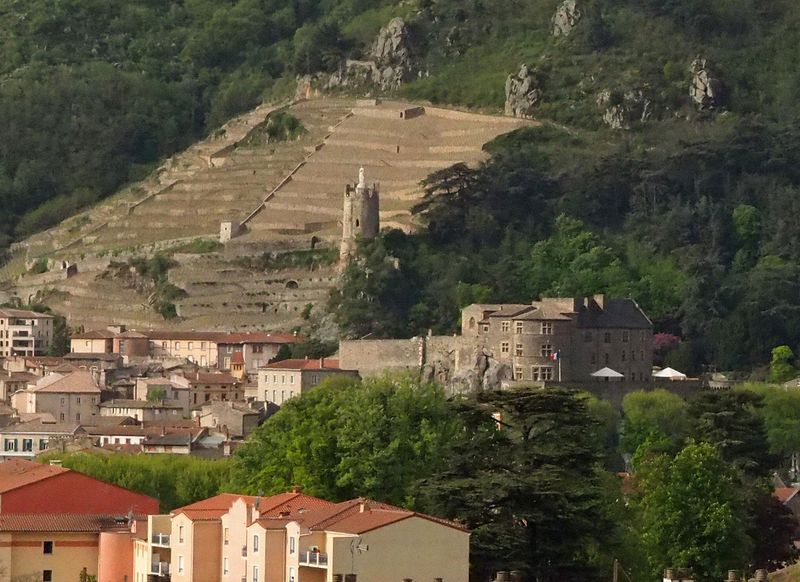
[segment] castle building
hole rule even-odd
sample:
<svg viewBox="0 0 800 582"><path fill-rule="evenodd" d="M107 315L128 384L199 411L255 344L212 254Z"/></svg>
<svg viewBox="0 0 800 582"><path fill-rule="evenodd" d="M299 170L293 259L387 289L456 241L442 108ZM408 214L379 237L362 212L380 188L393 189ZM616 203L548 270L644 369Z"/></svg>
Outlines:
<svg viewBox="0 0 800 582"><path fill-rule="evenodd" d="M638 382L649 382L652 372L652 323L634 300L622 298L612 299L601 294L589 297L567 298L547 298L528 304L495 305L477 304L466 307L462 312L462 336L475 338L476 342L488 348L496 359L510 368L515 381L546 381L580 382L592 379Z"/></svg>
<svg viewBox="0 0 800 582"><path fill-rule="evenodd" d="M380 226L379 213L379 186L375 183L370 187L366 184L364 168L359 169L359 179L355 187L349 184L345 187L342 223L342 238L340 250L340 263L344 265L348 264L356 254L357 239L368 240L374 239L378 235Z"/></svg>

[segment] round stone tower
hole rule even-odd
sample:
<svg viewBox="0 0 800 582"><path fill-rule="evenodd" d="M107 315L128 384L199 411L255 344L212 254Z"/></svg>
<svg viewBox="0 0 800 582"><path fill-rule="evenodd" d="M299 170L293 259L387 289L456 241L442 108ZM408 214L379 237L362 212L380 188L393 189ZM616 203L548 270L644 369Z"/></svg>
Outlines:
<svg viewBox="0 0 800 582"><path fill-rule="evenodd" d="M371 187L366 184L364 168L359 169L359 177L358 182L355 186L347 184L345 189L342 224L342 238L340 250L340 263L345 267L356 254L356 243L358 239L367 240L373 239L378 235L380 226L379 217L379 186L373 182Z"/></svg>

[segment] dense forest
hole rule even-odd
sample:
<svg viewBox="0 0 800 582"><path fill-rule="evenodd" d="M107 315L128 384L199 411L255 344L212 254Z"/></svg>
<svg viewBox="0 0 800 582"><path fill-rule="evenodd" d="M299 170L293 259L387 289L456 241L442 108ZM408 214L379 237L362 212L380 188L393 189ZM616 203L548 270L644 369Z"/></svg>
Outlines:
<svg viewBox="0 0 800 582"><path fill-rule="evenodd" d="M148 0L2 0L0 12L0 246L47 227L148 173L164 158L261 101L287 99L299 74L333 72L346 57L363 57L381 26L397 15L408 22L416 76L398 90L405 97L499 112L503 108L505 77L527 62L541 93L535 116L545 123L491 143L492 160L479 169L456 167L431 177L417 217L430 231L414 238L392 232L366 253L375 268L400 257L401 271L368 281L351 271L349 284L366 292L334 299L344 331L352 335L409 335L425 331L450 332L456 327L459 306L474 300L523 301L539 295L599 292L634 296L651 315L660 334L659 358L684 370L747 369L768 362L771 349L784 344L797 353L800 340L798 284L800 225L795 217L800 145L796 100L800 84L797 62L800 9L790 0L578 0L582 17L569 36L553 36L551 20L560 0L190 0L163 2ZM718 84L714 106L698 106L689 96L695 58L705 59ZM631 94L644 108L627 130L611 130L603 123L602 94L612 106L628 107Z"/></svg>

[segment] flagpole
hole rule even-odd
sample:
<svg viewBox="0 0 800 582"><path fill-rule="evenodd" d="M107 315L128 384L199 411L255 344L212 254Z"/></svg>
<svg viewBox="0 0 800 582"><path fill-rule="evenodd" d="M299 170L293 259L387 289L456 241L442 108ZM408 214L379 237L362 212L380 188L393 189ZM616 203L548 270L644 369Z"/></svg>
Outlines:
<svg viewBox="0 0 800 582"><path fill-rule="evenodd" d="M559 384L562 380L561 363L561 360L560 351L557 352L558 362L558 368Z"/></svg>

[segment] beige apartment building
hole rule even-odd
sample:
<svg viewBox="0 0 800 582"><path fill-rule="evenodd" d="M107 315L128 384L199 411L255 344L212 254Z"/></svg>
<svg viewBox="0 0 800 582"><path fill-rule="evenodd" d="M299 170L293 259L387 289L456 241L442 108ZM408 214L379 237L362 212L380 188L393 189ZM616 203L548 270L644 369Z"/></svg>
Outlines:
<svg viewBox="0 0 800 582"><path fill-rule="evenodd" d="M168 567L172 582L331 582L343 574L352 574L365 582L385 580L388 571L393 579L434 580L440 578L449 582L467 582L469 571L469 532L458 524L366 499L356 499L340 503L333 503L294 491L263 498L231 494L222 494L175 510L169 517L171 522L168 536L170 563ZM148 566L163 562L166 551L138 541L134 582L144 582L143 576ZM158 534L162 543L167 530L161 516L150 521L147 539L152 540Z"/></svg>
<svg viewBox="0 0 800 582"><path fill-rule="evenodd" d="M157 358L173 358L186 359L197 364L202 367L216 366L218 361L218 349L217 340L222 334L213 332L177 331L148 331L144 332L150 340L150 356Z"/></svg>
<svg viewBox="0 0 800 582"><path fill-rule="evenodd" d="M272 363L261 367L258 372L258 383L257 398L280 405L289 399L304 393L314 388L326 378L338 375L342 376L359 377L358 370L342 370L337 359L321 358L319 359L290 359Z"/></svg>
<svg viewBox="0 0 800 582"><path fill-rule="evenodd" d="M531 304L477 304L466 307L462 312L462 336L474 338L476 343L488 349L495 358L512 370L514 381L547 381L579 382L604 380L592 375L607 367L621 375L620 380L631 382L649 382L652 372L652 323L633 299L611 299L601 295L583 298L544 298Z"/></svg>
<svg viewBox="0 0 800 582"><path fill-rule="evenodd" d="M16 392L11 396L12 406L22 413L50 413L58 422L90 423L93 417L99 414L99 408L101 391L92 373L84 370L78 370L65 375L54 373L48 374L26 388Z"/></svg>
<svg viewBox="0 0 800 582"><path fill-rule="evenodd" d="M27 356L46 355L53 341L54 325L54 316L25 310L11 309L0 309L0 356L4 357L17 356Z"/></svg>

